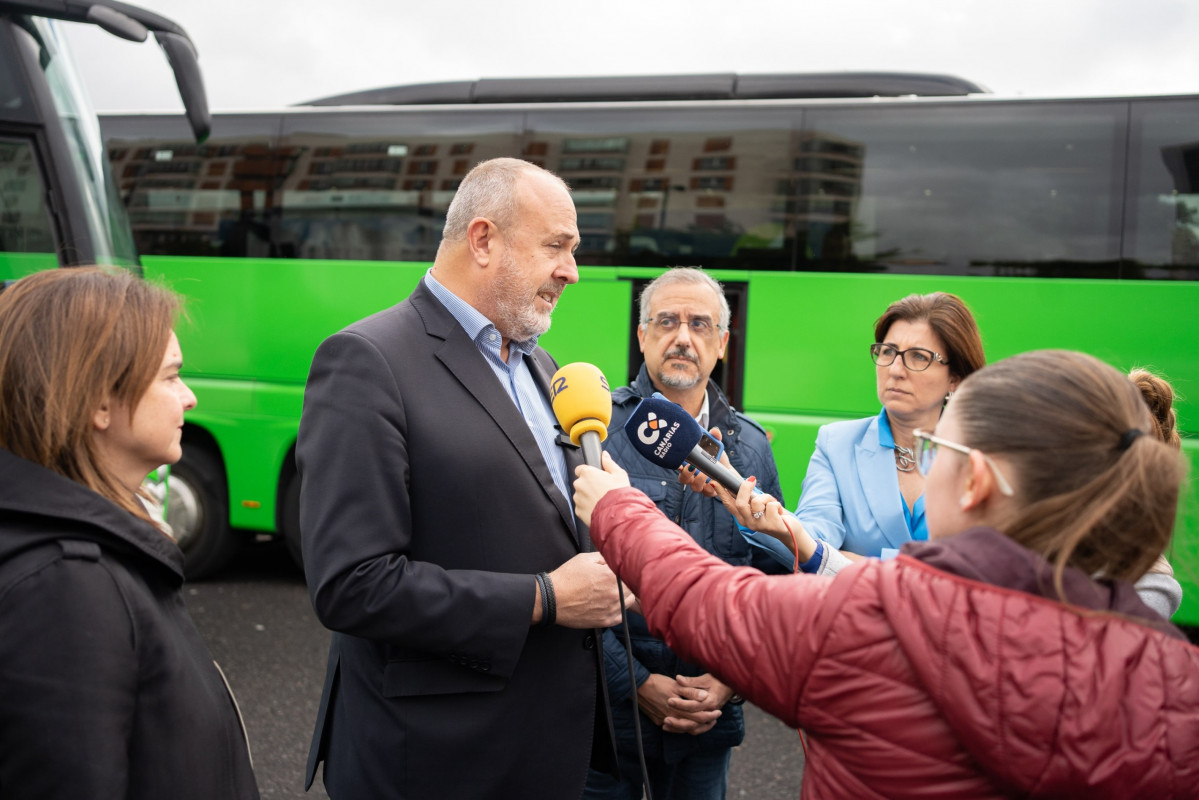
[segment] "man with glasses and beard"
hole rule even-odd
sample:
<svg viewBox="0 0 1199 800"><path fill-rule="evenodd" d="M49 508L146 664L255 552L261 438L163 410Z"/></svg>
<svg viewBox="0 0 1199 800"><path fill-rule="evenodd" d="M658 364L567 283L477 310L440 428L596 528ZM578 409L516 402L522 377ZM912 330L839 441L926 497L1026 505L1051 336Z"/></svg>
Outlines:
<svg viewBox="0 0 1199 800"><path fill-rule="evenodd" d="M639 456L621 429L640 400L658 391L695 417L704 430L718 429L733 467L744 476L756 476L762 490L778 498L778 474L766 433L755 422L734 410L710 374L728 346L730 310L721 285L698 268L674 268L647 284L641 295L638 335L644 362L634 383L613 392L613 415L604 447L629 474L632 484L646 493L669 518L675 521L703 547L732 565L752 565L776 574L787 570L757 548L749 548L735 521L718 500L691 491L678 483L677 474ZM631 683L623 634L618 627L603 633L605 669L617 736L620 778L592 769L584 798L631 800L642 796L643 782L637 749L633 697L640 711L640 726L652 794L655 800L712 800L725 797L731 749L743 740L745 731L740 701L731 688L696 665L683 662L661 641L651 637L641 614L628 613L636 686Z"/></svg>
<svg viewBox="0 0 1199 800"><path fill-rule="evenodd" d="M617 579L594 552L571 507L570 475L582 459L575 448L563 446L549 400L549 380L558 365L536 345L565 286L579 280L573 253L580 243L574 206L567 185L547 171L513 158L480 163L464 178L451 204L435 263L407 299L326 339L315 355L306 390L296 456L302 481L300 516L307 581L317 616L333 633L326 678L306 775L307 786L321 761L330 798L578 798L590 763L612 766L612 743L603 696L598 630L620 620Z"/></svg>

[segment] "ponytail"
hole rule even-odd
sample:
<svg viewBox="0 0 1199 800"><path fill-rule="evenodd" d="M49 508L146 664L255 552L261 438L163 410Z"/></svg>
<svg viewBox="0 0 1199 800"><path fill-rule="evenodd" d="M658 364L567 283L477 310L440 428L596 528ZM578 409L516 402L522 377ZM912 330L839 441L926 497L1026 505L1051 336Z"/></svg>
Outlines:
<svg viewBox="0 0 1199 800"><path fill-rule="evenodd" d="M1013 356L982 369L959 387L954 404L966 444L990 454L1000 454L1013 464L1021 510L1002 526L1006 535L1053 563L1055 584L1062 593L1061 576L1066 566L1131 582L1146 572L1166 547L1172 532L1184 466L1178 452L1149 434L1155 424L1138 390L1126 376L1089 355L1065 351L1040 351Z"/></svg>

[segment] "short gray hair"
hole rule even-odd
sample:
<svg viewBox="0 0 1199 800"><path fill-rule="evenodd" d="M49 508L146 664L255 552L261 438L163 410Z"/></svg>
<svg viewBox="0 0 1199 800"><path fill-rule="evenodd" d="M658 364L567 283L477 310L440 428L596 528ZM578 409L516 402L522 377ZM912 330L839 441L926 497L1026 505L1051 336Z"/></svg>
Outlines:
<svg viewBox="0 0 1199 800"><path fill-rule="evenodd" d="M448 209L442 236L444 241L458 242L465 239L470 221L478 216L489 219L502 231L511 227L518 212L516 194L519 179L522 175L534 172L543 172L559 181L568 193L570 188L557 176L529 162L513 158L496 158L478 163L462 180Z"/></svg>
<svg viewBox="0 0 1199 800"><path fill-rule="evenodd" d="M680 283L706 286L714 291L719 300L720 309L719 328L727 331L731 317L731 312L721 284L701 269L694 267L673 267L660 275L644 287L639 298L640 325L644 325L650 321L649 313L653 294L661 287Z"/></svg>

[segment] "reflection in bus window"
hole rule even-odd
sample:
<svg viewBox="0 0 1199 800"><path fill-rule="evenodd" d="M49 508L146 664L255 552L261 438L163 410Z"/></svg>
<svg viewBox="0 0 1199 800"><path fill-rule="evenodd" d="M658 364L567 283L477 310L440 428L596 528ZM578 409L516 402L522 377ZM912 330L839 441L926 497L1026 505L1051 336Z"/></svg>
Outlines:
<svg viewBox="0 0 1199 800"><path fill-rule="evenodd" d="M810 111L806 121L817 146L806 147L798 164L805 169L797 187L798 230L806 260L821 268L913 273L1029 276L1118 277L1120 238L1124 103L1091 104L909 108Z"/></svg>
<svg viewBox="0 0 1199 800"><path fill-rule="evenodd" d="M1138 272L1137 277L1162 279L1174 277L1183 270L1189 270L1192 280L1199 264L1199 112L1193 104L1172 103L1162 101L1135 107L1132 118L1129 199L1130 234L1125 256Z"/></svg>
<svg viewBox="0 0 1199 800"><path fill-rule="evenodd" d="M44 202L46 195L29 143L21 140L0 138L0 252L49 253L56 251L52 224Z"/></svg>
<svg viewBox="0 0 1199 800"><path fill-rule="evenodd" d="M277 202L277 172L295 162L286 151L271 148L267 140L239 140L214 136L202 147L185 140L159 140L148 146L139 143L109 140L108 150L135 234L136 245L142 254L169 253L180 255L237 257L267 257L277 254L272 248L270 215Z"/></svg>
<svg viewBox="0 0 1199 800"><path fill-rule="evenodd" d="M448 203L467 169L487 157L521 155L558 172L571 186L579 213L581 266L663 266L680 263L726 269L1037 277L1190 279L1199 274L1195 102L1183 100L962 101L890 103L701 104L689 106L545 107L515 113L508 109L326 111L218 117L212 143L199 149L179 140L136 141L136 117L125 120L110 146L143 253L426 262L434 258ZM240 125L241 136L221 136L224 125Z"/></svg>

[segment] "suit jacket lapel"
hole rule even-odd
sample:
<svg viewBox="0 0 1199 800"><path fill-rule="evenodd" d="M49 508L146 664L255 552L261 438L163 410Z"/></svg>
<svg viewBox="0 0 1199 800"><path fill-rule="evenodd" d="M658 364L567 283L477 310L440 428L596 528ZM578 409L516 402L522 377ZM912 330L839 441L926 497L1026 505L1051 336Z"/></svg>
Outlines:
<svg viewBox="0 0 1199 800"><path fill-rule="evenodd" d="M435 355L482 406L505 434L528 468L532 471L546 496L558 509L569 531L575 531L575 518L568 503L556 486L535 439L526 422L486 361L454 317L428 290L422 280L411 296L412 303L424 321L428 334L443 341L434 350ZM543 392L548 398L548 377L538 374L544 370L531 359L529 367ZM571 477L575 465L581 461L572 462L568 456L567 465Z"/></svg>
<svg viewBox="0 0 1199 800"><path fill-rule="evenodd" d="M859 478L870 512L883 535L893 548L897 549L910 538L903 510L900 504L904 502L899 491L893 451L879 443L877 418L867 428L862 438L856 445L856 461Z"/></svg>
<svg viewBox="0 0 1199 800"><path fill-rule="evenodd" d="M528 362L532 376L543 396L548 399L550 395L550 385L553 373L556 369L551 357L544 350L537 348ZM565 522L576 531L576 538L582 551L591 551L591 546L587 526L575 516L567 499L558 492L550 492L551 497L555 502ZM571 444L562 446L567 473L568 482L573 482L575 468L584 462L580 448ZM556 426L564 437L560 426Z"/></svg>

